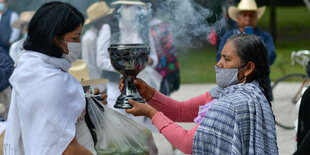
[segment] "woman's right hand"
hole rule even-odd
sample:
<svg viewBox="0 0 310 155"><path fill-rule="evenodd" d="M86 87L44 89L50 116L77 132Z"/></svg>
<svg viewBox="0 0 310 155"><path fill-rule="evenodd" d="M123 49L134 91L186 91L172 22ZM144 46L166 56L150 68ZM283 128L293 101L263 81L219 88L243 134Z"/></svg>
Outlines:
<svg viewBox="0 0 310 155"><path fill-rule="evenodd" d="M126 112L134 115L135 116L146 116L150 118L151 120L152 118L157 112L157 110L148 104L137 102L131 99L128 99L129 103L134 107L130 109L126 109Z"/></svg>
<svg viewBox="0 0 310 155"><path fill-rule="evenodd" d="M150 100L152 98L155 93L155 92L154 88L150 87L146 82L139 78L137 78L133 81L137 88L139 93L144 99L146 102ZM119 87L120 91L123 91L124 87L124 77L122 77L119 83Z"/></svg>

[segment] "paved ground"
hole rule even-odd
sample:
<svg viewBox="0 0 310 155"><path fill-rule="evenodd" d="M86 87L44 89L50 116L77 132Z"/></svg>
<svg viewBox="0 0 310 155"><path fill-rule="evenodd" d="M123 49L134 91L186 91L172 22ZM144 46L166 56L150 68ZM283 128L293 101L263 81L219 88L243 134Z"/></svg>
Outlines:
<svg viewBox="0 0 310 155"><path fill-rule="evenodd" d="M188 85L184 84L186 85L181 85L180 89L176 92L171 95L171 97L175 99L180 101L190 99L190 98L204 93L209 90L216 85L212 84L192 84ZM277 128L277 136L279 152L280 155L288 155L293 153L295 148L295 131L293 130L285 130L278 127ZM158 133L154 133L153 135L154 135L155 142L158 148L159 152L160 155L173 155L171 144L165 139L165 137ZM192 123L178 123L182 126L187 129L193 128L194 124ZM178 152L177 154L184 154L179 152Z"/></svg>

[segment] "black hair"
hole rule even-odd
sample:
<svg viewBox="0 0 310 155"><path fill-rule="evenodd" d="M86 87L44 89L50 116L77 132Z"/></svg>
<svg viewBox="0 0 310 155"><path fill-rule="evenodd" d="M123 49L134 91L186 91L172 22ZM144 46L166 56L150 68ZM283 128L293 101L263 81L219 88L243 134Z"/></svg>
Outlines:
<svg viewBox="0 0 310 155"><path fill-rule="evenodd" d="M247 77L246 82L248 82L257 81L262 89L265 96L269 102L270 105L270 101L271 97L269 94L270 89L268 86L267 78L269 77L270 71L269 65L268 62L268 53L264 43L261 39L261 38L255 35L251 34L236 34L231 36L228 40L232 42L236 49L239 57L241 58L241 63L244 64L249 62L253 62L255 64L255 68L253 73Z"/></svg>
<svg viewBox="0 0 310 155"><path fill-rule="evenodd" d="M48 2L44 4L37 10L29 24L28 29L28 36L23 45L25 50L30 50L42 53L47 55L56 57L60 58L63 54L63 50L59 46L54 43L54 37L61 39L63 35L76 29L80 25L84 23L84 18L83 14L70 4L69 3L53 1L54 2Z"/></svg>

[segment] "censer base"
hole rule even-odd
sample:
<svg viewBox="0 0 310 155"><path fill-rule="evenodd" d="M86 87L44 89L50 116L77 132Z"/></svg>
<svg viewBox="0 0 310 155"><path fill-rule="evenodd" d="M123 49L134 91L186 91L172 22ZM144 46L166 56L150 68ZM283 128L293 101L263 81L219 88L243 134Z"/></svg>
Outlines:
<svg viewBox="0 0 310 155"><path fill-rule="evenodd" d="M145 103L145 101L141 98L138 97L137 99L137 97L127 96L121 94L118 98L114 106L114 108L123 109L130 109L134 107L129 103L128 99L131 99L141 103Z"/></svg>

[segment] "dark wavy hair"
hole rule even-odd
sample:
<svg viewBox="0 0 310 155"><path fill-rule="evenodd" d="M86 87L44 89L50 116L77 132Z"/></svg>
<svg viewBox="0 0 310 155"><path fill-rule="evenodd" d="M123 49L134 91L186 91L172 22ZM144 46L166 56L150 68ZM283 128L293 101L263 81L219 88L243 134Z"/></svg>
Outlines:
<svg viewBox="0 0 310 155"><path fill-rule="evenodd" d="M28 29L28 36L25 41L23 45L25 50L30 50L42 53L47 55L56 57L60 58L63 54L63 50L53 42L54 37L62 38L65 33L71 32L76 29L79 25L83 24L85 20L83 14L70 4L68 3L54 1L52 2L48 2L42 5L36 12L29 24Z"/></svg>
<svg viewBox="0 0 310 155"><path fill-rule="evenodd" d="M251 61L255 64L255 67L254 72L247 77L246 82L248 82L257 81L262 89L265 96L269 102L270 103L271 96L269 96L269 89L267 80L268 76L269 78L270 70L268 62L268 53L264 43L259 36L258 36L251 34L236 34L231 36L228 40L228 41L232 41L232 42L236 49L238 53L238 55L241 59L242 65Z"/></svg>

